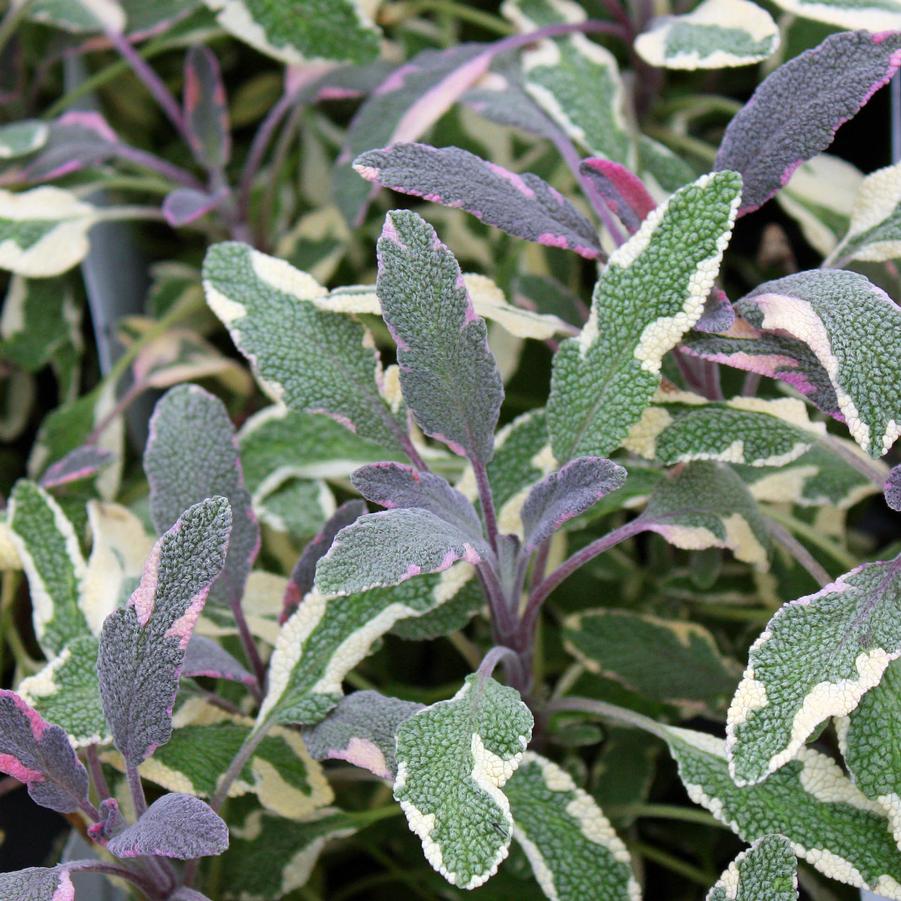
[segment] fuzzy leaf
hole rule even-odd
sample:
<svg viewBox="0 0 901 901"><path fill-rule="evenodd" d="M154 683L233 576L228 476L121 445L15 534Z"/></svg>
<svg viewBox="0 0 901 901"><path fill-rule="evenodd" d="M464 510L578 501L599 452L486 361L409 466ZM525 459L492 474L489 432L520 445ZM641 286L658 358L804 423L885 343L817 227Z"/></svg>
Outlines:
<svg viewBox="0 0 901 901"><path fill-rule="evenodd" d="M193 635L187 645L182 675L189 677L202 676L217 679L223 679L251 685L255 685L255 677L231 654L215 641L200 635Z"/></svg>
<svg viewBox="0 0 901 901"><path fill-rule="evenodd" d="M897 511L901 511L901 464L892 468L886 480L884 491L887 505L893 510Z"/></svg>
<svg viewBox="0 0 901 901"><path fill-rule="evenodd" d="M219 855L228 848L228 829L224 821L203 801L190 795L172 793L165 795L153 803L134 824L125 828L108 842L107 848L115 857L126 858L149 856L160 856L182 860L192 860L199 857Z"/></svg>
<svg viewBox="0 0 901 901"><path fill-rule="evenodd" d="M108 451L93 445L83 445L69 453L46 469L40 480L40 486L46 489L59 487L95 476L100 469L112 462L113 455Z"/></svg>
<svg viewBox="0 0 901 901"><path fill-rule="evenodd" d="M641 892L630 865L629 853L592 797L576 786L569 774L558 765L533 752L527 752L516 771L505 786L513 818L513 834L528 858L536 879L547 897L567 901L638 901Z"/></svg>
<svg viewBox="0 0 901 901"><path fill-rule="evenodd" d="M325 413L361 437L397 451L397 434L402 427L379 391L381 367L371 336L362 325L346 317L321 311L308 301L328 293L312 279L280 260L261 254L244 244L228 242L211 246L207 253L203 271L208 304L226 325L238 348L247 356L262 387L272 399L300 411Z"/></svg>
<svg viewBox="0 0 901 901"><path fill-rule="evenodd" d="M194 222L211 212L219 203L221 198L216 195L190 188L177 188L165 197L162 207L163 214L168 224L174 228L179 228Z"/></svg>
<svg viewBox="0 0 901 901"><path fill-rule="evenodd" d="M12 872L0 873L0 895L13 901L75 901L75 889L68 872L64 867L58 866L52 868L34 867Z"/></svg>
<svg viewBox="0 0 901 901"><path fill-rule="evenodd" d="M23 181L32 184L54 180L104 163L116 157L122 145L121 140L100 113L84 110L72 110L65 113L49 125L49 135L45 144L21 169L20 176Z"/></svg>
<svg viewBox="0 0 901 901"><path fill-rule="evenodd" d="M28 8L27 16L30 20L53 26L75 34L102 31L123 32L125 25L125 16L120 4L114 0L38 0Z"/></svg>
<svg viewBox="0 0 901 901"><path fill-rule="evenodd" d="M207 6L217 13L217 22L224 30L263 53L289 65L299 65L310 61L329 60L365 63L374 59L379 53L379 32L364 11L368 6L361 0L290 0L273 4L264 0L205 0Z"/></svg>
<svg viewBox="0 0 901 901"><path fill-rule="evenodd" d="M374 691L357 691L343 698L332 712L319 724L304 733L304 740L315 760L342 760L368 770L381 778L393 780L396 776L395 738L398 727L410 717L422 710L424 705L384 696Z"/></svg>
<svg viewBox="0 0 901 901"><path fill-rule="evenodd" d="M600 608L569 616L564 623L563 637L567 650L590 672L613 680L650 699L696 709L715 708L724 704L734 690L739 668L721 654L711 633L701 625L611 608Z"/></svg>
<svg viewBox="0 0 901 901"><path fill-rule="evenodd" d="M28 119L0 126L0 159L5 160L28 155L40 149L46 142L49 132L49 127L47 123L37 119Z"/></svg>
<svg viewBox="0 0 901 901"><path fill-rule="evenodd" d="M209 48L201 45L191 47L186 57L184 87L184 117L192 150L198 160L211 169L221 169L230 161L231 143L227 99L218 60ZM246 33L240 36L246 38Z"/></svg>
<svg viewBox="0 0 901 901"><path fill-rule="evenodd" d="M716 157L716 169L739 171L744 183L740 215L755 210L786 184L797 167L826 148L840 125L855 115L877 90L888 82L901 63L901 34L884 33L876 35L858 31L830 35L822 44L795 57L771 73L759 86L750 100L729 124Z"/></svg>
<svg viewBox="0 0 901 901"><path fill-rule="evenodd" d="M324 597L315 590L307 594L296 611L280 630L270 665L269 689L258 718L258 724L271 718L278 722L314 725L342 698L341 681L369 652L372 645L398 621L405 618L423 616L467 592L480 593L469 566L458 565L439 575L423 576L390 588L381 588L347 596Z"/></svg>
<svg viewBox="0 0 901 901"><path fill-rule="evenodd" d="M57 502L42 488L30 481L20 480L12 491L8 523L29 584L35 634L42 649L48 657L55 656L72 639L89 633L88 624L80 605L86 566L73 525Z"/></svg>
<svg viewBox="0 0 901 901"><path fill-rule="evenodd" d="M317 564L315 586L321 593L347 595L399 584L422 574L443 572L460 559L472 564L491 558L492 552L484 539L424 509L408 508L363 515L337 535L329 551Z"/></svg>
<svg viewBox="0 0 901 901"><path fill-rule="evenodd" d="M416 143L399 143L383 149L366 152L354 160L354 168L366 180L443 205L466 210L480 220L516 237L546 245L572 250L590 260L598 257L600 249L594 226L552 187L533 173L516 174L457 147L438 148Z"/></svg>
<svg viewBox="0 0 901 901"><path fill-rule="evenodd" d="M157 404L150 422L150 432L144 456L144 466L150 488L150 511L158 534L162 534L173 525L184 510L196 503L217 496L226 498L231 508L232 524L225 567L210 592L210 603L233 606L240 603L249 573L257 556L260 540L259 526L253 513L250 494L244 484L235 431L222 401L195 385L182 385L168 391Z"/></svg>
<svg viewBox="0 0 901 901"><path fill-rule="evenodd" d="M674 69L715 69L747 65L767 59L779 46L779 29L768 12L748 0L706 0L690 13L656 19L649 30L635 40L635 50L643 60L653 66Z"/></svg>
<svg viewBox="0 0 901 901"><path fill-rule="evenodd" d="M695 323L694 330L699 332L710 333L717 333L727 331L733 326L736 317L733 307L727 295L721 289L714 287L706 299L703 313L699 320Z"/></svg>
<svg viewBox="0 0 901 901"><path fill-rule="evenodd" d="M547 476L530 490L523 506L521 514L524 527L524 550L531 552L548 539L568 521L583 513L604 496L622 486L627 474L625 469L612 461L597 457L580 457L569 462L559 470Z"/></svg>
<svg viewBox="0 0 901 901"><path fill-rule="evenodd" d="M852 436L862 448L876 459L887 452L901 432L901 311L888 295L860 274L835 270L812 270L763 284L736 303L736 311L755 327L793 338L808 347L828 377L835 394L837 406Z"/></svg>
<svg viewBox="0 0 901 901"><path fill-rule="evenodd" d="M188 509L154 546L147 561L141 582L125 606L109 615L102 629L98 669L103 706L117 747L130 765L136 766L170 737L172 708L188 642L211 587L223 568L232 520L228 501L220 497L203 501Z"/></svg>
<svg viewBox="0 0 901 901"><path fill-rule="evenodd" d="M776 5L787 12L792 13L803 18L836 26L843 29L865 29L875 34L901 29L901 5L895 0L838 0L834 2L827 0L776 0Z"/></svg>
<svg viewBox="0 0 901 901"><path fill-rule="evenodd" d="M595 185L609 208L620 220L630 234L634 234L639 229L642 222L654 209L657 205L641 180L627 168L619 163L601 158L590 158L580 163L580 172Z"/></svg>
<svg viewBox="0 0 901 901"><path fill-rule="evenodd" d="M719 738L690 730L667 727L665 733L671 753L678 765L680 777L691 799L702 806L749 843L771 833L781 833L791 842L792 851L826 876L847 884L868 888L895 901L901 898L901 857L888 829L886 818L877 804L869 801L855 788L831 757L805 747L797 758L757 786L737 787L729 774L724 744Z"/></svg>
<svg viewBox="0 0 901 901"><path fill-rule="evenodd" d="M87 799L88 783L86 770L76 756L63 729L47 722L14 692L3 689L0 693L0 770L26 784L30 796L36 803L61 813L76 812Z"/></svg>
<svg viewBox="0 0 901 901"><path fill-rule="evenodd" d="M770 834L754 842L749 849L738 855L706 896L706 901L756 901L764 898L768 901L798 901L797 876L797 860L790 841L780 834Z"/></svg>
<svg viewBox="0 0 901 901"><path fill-rule="evenodd" d="M88 232L96 220L96 212L94 207L77 199L71 192L53 187L41 187L15 194L0 190L0 267L26 277L43 278L59 275L81 262L89 251Z"/></svg>
<svg viewBox="0 0 901 901"><path fill-rule="evenodd" d="M468 676L454 698L429 706L402 723L397 732L396 750L398 769L393 791L406 816L411 830L420 837L427 861L451 883L470 890L487 881L507 855L513 828L509 802L500 790L518 766L531 735L534 718L515 690L475 674Z"/></svg>
<svg viewBox="0 0 901 901"><path fill-rule="evenodd" d="M860 184L851 214L847 233L835 253L835 258L873 262L881 262L901 256L901 163L875 171L864 178Z"/></svg>
<svg viewBox="0 0 901 901"><path fill-rule="evenodd" d="M730 769L738 784L756 783L795 757L816 726L828 717L850 714L867 691L877 685L890 662L901 655L901 555L893 561L864 564L814 594L783 605L750 649L748 667L730 707L727 728Z"/></svg>
<svg viewBox="0 0 901 901"><path fill-rule="evenodd" d="M491 458L495 428L504 393L497 367L487 344L485 322L475 314L458 265L450 251L438 239L433 228L410 210L389 212L378 245L379 270L377 290L385 321L395 338L403 397L423 431L447 444L457 453L485 462Z"/></svg>
<svg viewBox="0 0 901 901"><path fill-rule="evenodd" d="M585 10L574 0L504 0L501 6L501 13L521 32L526 33L548 25L583 22L586 18Z"/></svg>
<svg viewBox="0 0 901 901"><path fill-rule="evenodd" d="M707 175L677 193L647 217L638 232L613 253L594 290L591 316L578 338L565 341L555 357L547 415L555 457L562 463L581 455L606 455L619 446L632 424L638 420L659 384L662 358L700 317L731 233L740 191L740 178L734 173Z"/></svg>

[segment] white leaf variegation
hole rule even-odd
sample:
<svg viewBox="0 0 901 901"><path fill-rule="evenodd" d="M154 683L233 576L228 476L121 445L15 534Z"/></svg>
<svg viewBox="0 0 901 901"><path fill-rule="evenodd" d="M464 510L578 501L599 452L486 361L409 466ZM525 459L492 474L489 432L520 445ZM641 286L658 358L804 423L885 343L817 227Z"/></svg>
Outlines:
<svg viewBox="0 0 901 901"><path fill-rule="evenodd" d="M780 834L770 834L754 842L750 848L737 856L707 895L706 901L759 901L763 899L770 901L797 901L798 896L797 881L797 861L789 840Z"/></svg>
<svg viewBox="0 0 901 901"><path fill-rule="evenodd" d="M859 186L852 210L847 234L832 255L832 259L879 262L901 257L901 163L877 171L865 177Z"/></svg>
<svg viewBox="0 0 901 901"><path fill-rule="evenodd" d="M776 5L787 12L802 18L816 21L850 30L864 30L876 33L901 29L901 4L896 0L838 0L834 3L829 0L776 0Z"/></svg>

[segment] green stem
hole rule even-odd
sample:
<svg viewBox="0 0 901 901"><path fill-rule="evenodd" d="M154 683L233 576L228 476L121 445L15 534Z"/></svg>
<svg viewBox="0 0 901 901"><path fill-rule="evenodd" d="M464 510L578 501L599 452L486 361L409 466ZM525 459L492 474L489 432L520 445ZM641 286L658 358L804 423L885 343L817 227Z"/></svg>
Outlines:
<svg viewBox="0 0 901 901"><path fill-rule="evenodd" d="M706 162L714 162L716 158L716 150L712 145L688 135L679 134L671 130L654 126L648 126L644 129L649 136L659 140L676 150L682 150L692 154Z"/></svg>
<svg viewBox="0 0 901 901"><path fill-rule="evenodd" d="M767 508L766 513L771 519L775 520L787 529L802 538L829 555L833 559L842 565L844 571L849 571L857 565L857 561L846 551L820 533L813 527L798 519L775 508Z"/></svg>
<svg viewBox="0 0 901 901"><path fill-rule="evenodd" d="M443 14L478 26L495 34L506 36L514 33L514 27L495 15L469 6L456 0L414 0L414 2L393 4L381 15L381 21L385 24L396 24L425 12L433 12Z"/></svg>
<svg viewBox="0 0 901 901"><path fill-rule="evenodd" d="M0 23L0 54L33 4L35 0L26 0L19 6L11 5Z"/></svg>
<svg viewBox="0 0 901 901"><path fill-rule="evenodd" d="M402 811L399 805L395 804L391 804L385 806L365 811L349 812L348 816L352 818L356 824L360 829L364 828L374 823L400 815Z"/></svg>
<svg viewBox="0 0 901 901"><path fill-rule="evenodd" d="M658 804L632 804L628 805L621 805L605 808L605 812L614 817L630 816L640 818L673 820L726 829L726 827L707 812L703 810L676 805Z"/></svg>
<svg viewBox="0 0 901 901"><path fill-rule="evenodd" d="M678 874L691 881L706 887L711 885L716 880L717 876L713 874L687 863L676 857L642 842L636 842L631 846L645 858L658 864Z"/></svg>
<svg viewBox="0 0 901 901"><path fill-rule="evenodd" d="M580 697L569 696L551 701L547 706L545 710L548 715L561 711L572 711L585 713L646 731L666 742L670 741L666 727L647 716L611 703Z"/></svg>

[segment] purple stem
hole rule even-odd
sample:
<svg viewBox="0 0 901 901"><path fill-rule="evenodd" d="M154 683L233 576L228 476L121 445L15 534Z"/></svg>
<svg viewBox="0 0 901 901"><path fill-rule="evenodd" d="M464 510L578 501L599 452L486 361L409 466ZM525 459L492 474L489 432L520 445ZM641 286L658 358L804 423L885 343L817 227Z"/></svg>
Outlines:
<svg viewBox="0 0 901 901"><path fill-rule="evenodd" d="M138 167L153 171L178 184L201 191L205 190L204 185L188 171L145 151L126 144L116 144L115 153L118 158L131 163Z"/></svg>
<svg viewBox="0 0 901 901"><path fill-rule="evenodd" d="M140 776L136 767L130 764L126 764L126 771L129 788L134 804L137 818L140 818L147 809L147 804Z"/></svg>
<svg viewBox="0 0 901 901"><path fill-rule="evenodd" d="M473 456L471 462L476 481L487 533L492 550L497 554L497 538L498 532L493 497L485 465L482 461Z"/></svg>
<svg viewBox="0 0 901 901"><path fill-rule="evenodd" d="M761 375L758 373L748 371L744 379L741 393L744 396L752 397L756 396L761 379Z"/></svg>
<svg viewBox="0 0 901 901"><path fill-rule="evenodd" d="M256 685L250 688L258 702L265 687L266 675L266 668L259 654L242 609L240 599L234 599L229 603L238 629L240 640L246 656L256 677Z"/></svg>
<svg viewBox="0 0 901 901"><path fill-rule="evenodd" d="M69 872L94 872L127 880L139 888L148 898L160 898L162 894L161 890L142 875L130 869L94 860L84 860L64 864L65 869Z"/></svg>
<svg viewBox="0 0 901 901"><path fill-rule="evenodd" d="M489 603L494 634L504 641L515 631L515 622L499 580L491 566L485 563L480 563L476 568L479 577Z"/></svg>
<svg viewBox="0 0 901 901"><path fill-rule="evenodd" d="M97 744L91 744L86 749L86 758L88 765L88 769L96 792L101 800L111 797L110 789L102 770L102 766L99 757Z"/></svg>
<svg viewBox="0 0 901 901"><path fill-rule="evenodd" d="M477 675L483 680L490 677L498 663L502 660L510 659L518 665L519 661L518 655L511 648L501 645L496 645L489 650L483 659L477 671Z"/></svg>
<svg viewBox="0 0 901 901"><path fill-rule="evenodd" d="M775 541L788 551L791 556L795 559L822 588L829 584L833 581L829 574L825 569L800 542L778 523L768 519L766 523L768 530Z"/></svg>

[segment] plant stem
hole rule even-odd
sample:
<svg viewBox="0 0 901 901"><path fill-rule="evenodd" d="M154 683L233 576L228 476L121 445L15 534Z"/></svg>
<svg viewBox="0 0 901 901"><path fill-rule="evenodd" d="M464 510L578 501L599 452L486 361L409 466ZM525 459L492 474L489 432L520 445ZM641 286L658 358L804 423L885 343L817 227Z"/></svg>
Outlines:
<svg viewBox="0 0 901 901"><path fill-rule="evenodd" d="M25 1L18 5L11 3L0 24L0 54L3 51L7 44L14 34L20 23L28 12L30 7L34 5L35 0L23 0Z"/></svg>
<svg viewBox="0 0 901 901"><path fill-rule="evenodd" d="M808 573L822 588L829 584L833 581L829 574L804 546L780 524L771 520L767 520L767 527L771 535Z"/></svg>
<svg viewBox="0 0 901 901"><path fill-rule="evenodd" d="M825 552L843 567L843 571L849 571L857 565L857 561L847 552L806 523L775 508L767 508L766 515L784 526L789 530Z"/></svg>
<svg viewBox="0 0 901 901"><path fill-rule="evenodd" d="M102 770L102 765L98 753L98 745L95 743L87 746L86 751L86 759L88 766L88 770L90 774L96 794L101 801L112 796L109 787Z"/></svg>
<svg viewBox="0 0 901 901"><path fill-rule="evenodd" d="M496 666L502 660L512 659L518 664L518 654L508 647L500 645L496 645L489 650L482 660L477 670L477 674L481 680L491 677Z"/></svg>
<svg viewBox="0 0 901 901"><path fill-rule="evenodd" d="M138 221L153 221L166 222L165 218L160 207L134 205L130 206L111 207L96 211L93 215L93 219L98 222L140 220Z"/></svg>
<svg viewBox="0 0 901 901"><path fill-rule="evenodd" d="M349 812L348 816L352 818L361 829L372 824L380 821L398 816L403 812L398 804L389 804L384 806L363 811L357 811Z"/></svg>
<svg viewBox="0 0 901 901"><path fill-rule="evenodd" d="M215 793L210 802L210 806L214 811L218 812L226 798L231 787L268 732L271 723L267 721L253 731L244 742L236 754L226 771L220 779Z"/></svg>
<svg viewBox="0 0 901 901"><path fill-rule="evenodd" d="M572 711L585 713L646 731L668 743L669 737L665 726L644 715L623 707L602 701L575 696L570 696L550 701L544 711L549 714L561 711Z"/></svg>
<svg viewBox="0 0 901 901"><path fill-rule="evenodd" d="M880 491L884 490L885 482L885 474L867 459L860 456L832 435L828 435L825 442L830 449L839 456L850 466L855 469L874 484Z"/></svg>
<svg viewBox="0 0 901 901"><path fill-rule="evenodd" d="M716 158L716 150L712 145L688 135L683 135L668 129L649 125L644 128L648 136L655 138L669 145L678 150L682 150L692 154L707 163L713 163Z"/></svg>
<svg viewBox="0 0 901 901"><path fill-rule="evenodd" d="M666 819L726 829L728 828L704 810L677 805L657 804L627 804L605 808L605 812L613 816L632 816L640 818Z"/></svg>
<svg viewBox="0 0 901 901"><path fill-rule="evenodd" d="M492 492L485 465L483 461L473 456L471 462L476 482L487 534L492 550L497 554L498 547L497 543L498 533L496 516Z"/></svg>
<svg viewBox="0 0 901 901"><path fill-rule="evenodd" d="M716 880L716 875L691 865L674 856L642 842L635 842L632 847L646 858L674 872L695 883L706 887Z"/></svg>
<svg viewBox="0 0 901 901"><path fill-rule="evenodd" d="M466 5L455 0L416 0L412 2L390 5L380 16L381 24L394 25L425 12L434 12L448 15L460 21L466 21L498 35L511 35L514 30L512 25L492 14Z"/></svg>
<svg viewBox="0 0 901 901"><path fill-rule="evenodd" d="M477 565L476 570L478 574L490 606L492 623L495 628L495 635L502 642L507 641L516 628L512 612L497 576L491 566L484 562Z"/></svg>
<svg viewBox="0 0 901 901"><path fill-rule="evenodd" d="M480 656L479 649L461 631L456 631L445 635L447 639L458 652L467 664L474 670L479 666L480 660Z"/></svg>
<svg viewBox="0 0 901 901"><path fill-rule="evenodd" d="M234 598L230 605L238 629L239 637L248 661L255 675L257 684L253 689L254 696L259 702L265 689L266 677L266 668L261 658L243 612L240 598Z"/></svg>
<svg viewBox="0 0 901 901"><path fill-rule="evenodd" d="M159 898L161 894L159 890L142 875L130 869L94 860L85 860L62 864L68 872L94 872L127 880L139 888L148 898Z"/></svg>
<svg viewBox="0 0 901 901"><path fill-rule="evenodd" d="M147 804L140 776L136 767L130 764L126 764L126 773L130 791L134 804L137 818L140 818L147 809Z"/></svg>
<svg viewBox="0 0 901 901"><path fill-rule="evenodd" d="M126 144L117 144L115 151L116 157L137 167L154 172L175 183L198 190L204 190L203 184L188 171L153 154Z"/></svg>

